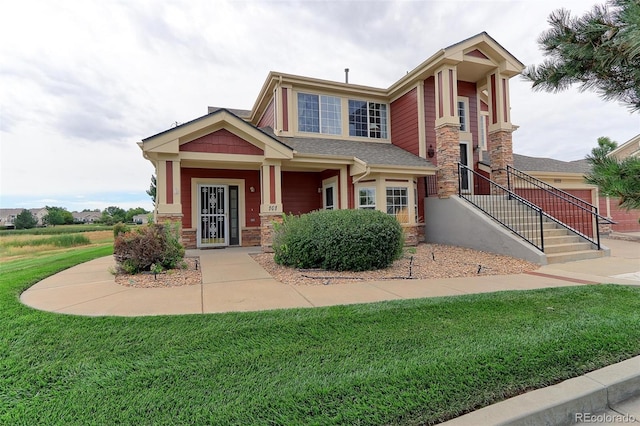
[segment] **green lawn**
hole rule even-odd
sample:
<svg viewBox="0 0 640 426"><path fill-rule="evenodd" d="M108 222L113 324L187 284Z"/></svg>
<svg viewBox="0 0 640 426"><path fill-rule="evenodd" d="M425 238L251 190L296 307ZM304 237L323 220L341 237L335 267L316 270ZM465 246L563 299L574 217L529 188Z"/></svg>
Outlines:
<svg viewBox="0 0 640 426"><path fill-rule="evenodd" d="M42 278L77 263L110 253L110 246L86 248L0 264L0 424L350 424L432 424L537 387L548 385L640 354L640 288L608 285L512 292L310 309L297 309L263 312L129 318L68 316L36 311L18 303L18 293Z"/></svg>

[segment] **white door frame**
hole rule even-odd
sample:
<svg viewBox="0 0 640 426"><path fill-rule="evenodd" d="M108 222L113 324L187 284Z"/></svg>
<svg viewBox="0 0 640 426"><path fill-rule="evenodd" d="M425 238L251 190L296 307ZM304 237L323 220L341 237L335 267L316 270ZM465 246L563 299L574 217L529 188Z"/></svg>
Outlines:
<svg viewBox="0 0 640 426"><path fill-rule="evenodd" d="M462 145L466 146L465 150L466 154L466 165L460 157L460 162L468 167L473 171L473 158L471 148L472 144L471 141L465 140L460 140L459 143L460 147L460 151L462 151ZM473 174L467 170L467 188L461 188L462 193L472 193L473 185Z"/></svg>
<svg viewBox="0 0 640 426"><path fill-rule="evenodd" d="M198 211L197 218L197 247L223 247L229 245L229 192L228 185L224 184L197 184ZM202 205L202 192L203 188L216 189L216 192L210 192L210 201L215 205L205 206ZM208 223L210 232L209 237L203 240L203 226ZM222 206L220 206L218 196L222 193ZM214 213L208 213L212 208L216 208ZM223 234L222 238L218 236L221 230ZM210 218L205 222L204 217ZM216 242L210 242L207 240L213 240ZM220 226L220 220L223 224Z"/></svg>

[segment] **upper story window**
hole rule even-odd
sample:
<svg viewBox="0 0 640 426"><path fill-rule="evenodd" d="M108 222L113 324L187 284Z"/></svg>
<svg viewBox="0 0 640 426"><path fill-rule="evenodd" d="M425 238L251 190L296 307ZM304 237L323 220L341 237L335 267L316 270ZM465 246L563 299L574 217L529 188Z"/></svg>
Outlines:
<svg viewBox="0 0 640 426"><path fill-rule="evenodd" d="M382 103L378 103L349 99L349 135L373 138L387 138L387 105Z"/></svg>
<svg viewBox="0 0 640 426"><path fill-rule="evenodd" d="M460 132L470 132L468 118L468 102L467 98L459 98L457 103L458 107L458 114L460 122Z"/></svg>
<svg viewBox="0 0 640 426"><path fill-rule="evenodd" d="M298 93L298 130L302 132L308 132L338 135L342 134L341 117L341 100L337 97L302 93Z"/></svg>

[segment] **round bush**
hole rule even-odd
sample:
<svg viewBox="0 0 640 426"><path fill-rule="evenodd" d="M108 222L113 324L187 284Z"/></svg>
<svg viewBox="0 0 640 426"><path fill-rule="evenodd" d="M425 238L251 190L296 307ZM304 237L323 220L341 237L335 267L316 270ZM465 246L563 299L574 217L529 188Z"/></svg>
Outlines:
<svg viewBox="0 0 640 426"><path fill-rule="evenodd" d="M169 225L151 224L136 230L118 234L114 242L114 257L120 269L128 273L134 273L150 270L152 265L158 265L165 269L173 269L183 259L185 251L179 241L178 230Z"/></svg>
<svg viewBox="0 0 640 426"><path fill-rule="evenodd" d="M283 223L275 227L273 248L275 252L275 261L283 265L300 268L319 268L338 271L361 271L386 268L401 256L404 243L402 227L394 217L376 210L333 210L329 211L319 211L299 216L285 216Z"/></svg>

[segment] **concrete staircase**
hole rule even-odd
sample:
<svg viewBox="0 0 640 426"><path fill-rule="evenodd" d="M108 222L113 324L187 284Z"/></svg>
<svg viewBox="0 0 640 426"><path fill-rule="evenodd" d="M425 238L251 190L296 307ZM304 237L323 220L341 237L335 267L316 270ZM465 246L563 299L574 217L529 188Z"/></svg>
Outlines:
<svg viewBox="0 0 640 426"><path fill-rule="evenodd" d="M604 250L598 250L596 246L587 240L550 219L543 217L542 228L544 247L544 254L549 264L598 258L606 256L608 252ZM492 196L475 195L464 197L479 205L493 216L497 221L510 228L516 230L536 245L540 246L540 217L537 212L524 206L513 200L506 200L504 196ZM516 239L521 237L514 233Z"/></svg>

